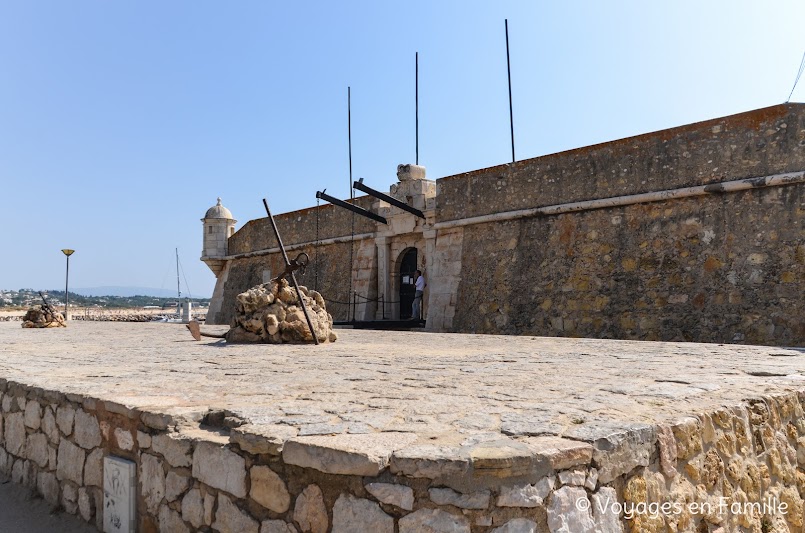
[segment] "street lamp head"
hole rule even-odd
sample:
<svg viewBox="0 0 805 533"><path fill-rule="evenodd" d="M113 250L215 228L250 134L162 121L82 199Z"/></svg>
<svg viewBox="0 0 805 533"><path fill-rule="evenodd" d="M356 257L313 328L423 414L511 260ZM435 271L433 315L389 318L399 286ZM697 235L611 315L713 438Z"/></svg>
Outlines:
<svg viewBox="0 0 805 533"><path fill-rule="evenodd" d="M75 250L69 249L62 249L61 251L67 256L69 257L71 255L75 252Z"/></svg>

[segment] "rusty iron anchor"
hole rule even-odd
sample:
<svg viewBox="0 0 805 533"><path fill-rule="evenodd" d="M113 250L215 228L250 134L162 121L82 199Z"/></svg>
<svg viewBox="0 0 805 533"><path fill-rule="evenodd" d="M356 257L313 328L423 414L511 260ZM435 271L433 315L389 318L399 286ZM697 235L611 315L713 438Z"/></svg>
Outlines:
<svg viewBox="0 0 805 533"><path fill-rule="evenodd" d="M299 269L300 274L304 274L307 266L309 265L310 261L308 254L301 252L293 259L288 261L284 270L281 274L271 280L278 283L281 279L286 278L290 280L292 274Z"/></svg>

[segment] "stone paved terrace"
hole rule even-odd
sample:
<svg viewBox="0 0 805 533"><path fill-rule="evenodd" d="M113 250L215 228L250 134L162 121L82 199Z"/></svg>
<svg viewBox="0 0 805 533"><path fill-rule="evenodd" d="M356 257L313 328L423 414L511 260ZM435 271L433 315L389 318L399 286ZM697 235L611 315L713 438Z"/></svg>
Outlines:
<svg viewBox="0 0 805 533"><path fill-rule="evenodd" d="M49 389L80 394L160 413L197 414L212 408L229 410L259 426L281 424L298 429L300 435L387 432L414 432L420 441L451 444L495 434L518 436L551 434L582 435L613 421L655 423L737 402L749 396L805 388L805 351L753 346L502 336L339 330L340 341L319 346L231 345L210 337L196 343L182 324L71 323L68 329L24 330L16 323L0 324L0 378ZM227 328L206 326L205 332L223 332Z"/></svg>
<svg viewBox="0 0 805 533"><path fill-rule="evenodd" d="M102 412L134 418L141 452L148 447L146 433L177 429L176 438L211 440L248 454L246 468L263 458L282 455L283 467L300 480L313 480L306 472L363 477L395 484L390 475L432 480L449 492L448 496L413 483L418 500L424 491L435 502L405 518L403 509L412 509L386 494L375 501L352 483L349 497L339 509L332 477L319 483L325 488L325 528L317 530L304 506L312 494L297 494L295 506L254 506L256 475L252 466L250 504L245 489L218 486L193 469L193 477L221 491L215 508L253 522L284 520L306 531L334 530L346 504L352 514L370 504L399 519L398 531L487 531L509 518L543 524L551 524L551 510L584 522L556 496L548 500L550 490L596 490L590 497L617 490L617 498L629 500L630 471L657 463L657 440L665 476L693 454L707 450L708 414L734 410L737 444L751 437L756 422L745 400L794 397L795 408L769 406L778 427L788 417L805 432L805 419L796 398L805 391L805 350L752 346L342 330L338 342L319 346L229 345L215 339L193 340L183 325L72 322L67 329L25 330L13 323L0 323L0 379L8 381L7 397L15 383L26 386L28 399L43 394L44 420L59 401L45 391L55 391L102 419ZM505 502L489 507L489 493L510 482L539 491L538 479L551 479L538 504L520 506L533 514L516 515ZM171 523L198 526L182 507L144 489L145 506L154 523ZM199 429L198 421L209 408L222 409L249 422L229 435ZM424 512L446 513L460 523L457 529L404 529L406 519ZM669 459L663 449L663 427L671 427L676 440ZM103 433L107 453L134 450ZM583 467L580 482L553 474L572 467ZM8 445L9 421L17 404L3 401ZM685 438L704 441L686 457ZM165 457L165 471L190 464ZM732 452L763 453L759 443ZM305 487L290 479L285 482L293 495ZM484 493L487 503L466 502ZM554 517L550 531L563 531ZM222 327L205 327L204 331L224 331Z"/></svg>

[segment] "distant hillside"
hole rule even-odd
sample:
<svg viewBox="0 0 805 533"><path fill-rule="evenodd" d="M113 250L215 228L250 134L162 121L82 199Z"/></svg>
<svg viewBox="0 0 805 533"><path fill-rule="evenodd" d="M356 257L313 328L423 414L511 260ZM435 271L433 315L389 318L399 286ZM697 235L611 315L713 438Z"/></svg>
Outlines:
<svg viewBox="0 0 805 533"><path fill-rule="evenodd" d="M149 306L155 306L167 308L175 307L177 299L175 295L167 297L137 295L129 296L115 296L111 295L91 296L82 295L71 291L69 299L71 306L80 307L123 308L133 308ZM18 291L0 290L0 307L26 307L42 303L41 298L36 290L30 289L22 289ZM50 304L57 306L64 305L64 291L54 290L42 291ZM209 298L192 298L193 305L209 306Z"/></svg>
<svg viewBox="0 0 805 533"><path fill-rule="evenodd" d="M101 286L103 287L81 288L71 289L71 293L76 292L74 293L86 296L111 296L122 297L145 296L150 296L166 298L175 298L177 295L176 289L172 290L141 287L115 286ZM182 297L189 297L186 293ZM195 299L199 295L193 295Z"/></svg>

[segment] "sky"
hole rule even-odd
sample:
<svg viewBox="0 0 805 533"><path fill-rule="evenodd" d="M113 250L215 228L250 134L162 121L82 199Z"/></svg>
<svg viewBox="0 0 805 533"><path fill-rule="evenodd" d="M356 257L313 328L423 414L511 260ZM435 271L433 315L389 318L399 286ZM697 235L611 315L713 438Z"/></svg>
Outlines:
<svg viewBox="0 0 805 533"><path fill-rule="evenodd" d="M511 158L504 19L509 21L516 155L519 160L782 103L788 98L805 49L805 2L722 0L659 2L633 1L456 1L356 2L198 1L0 0L0 289L58 289L64 286L65 260L61 248L76 249L70 260L70 287L131 286L170 289L176 285L174 249L180 250L183 295L210 297L216 278L201 261L202 217L219 195L241 225L264 214L261 199L266 198L275 214L313 206L317 189L347 199L350 193L347 127L347 87L351 87L353 177L383 191L396 181L396 165L415 162L414 57L419 52L419 158L430 180L508 162ZM805 102L805 80L790 101Z"/></svg>

